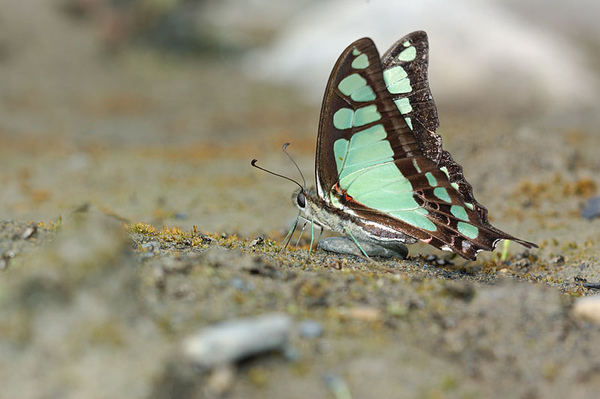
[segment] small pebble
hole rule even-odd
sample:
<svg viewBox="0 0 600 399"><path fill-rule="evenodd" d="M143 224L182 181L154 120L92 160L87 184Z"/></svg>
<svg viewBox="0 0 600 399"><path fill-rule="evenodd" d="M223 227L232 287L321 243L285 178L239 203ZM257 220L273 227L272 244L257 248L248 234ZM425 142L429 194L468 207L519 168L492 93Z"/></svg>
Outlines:
<svg viewBox="0 0 600 399"><path fill-rule="evenodd" d="M600 216L600 196L597 196L592 198L588 200L582 212L582 217L586 218L587 219L592 219L596 217Z"/></svg>
<svg viewBox="0 0 600 399"><path fill-rule="evenodd" d="M598 296L593 296L578 298L575 302L572 309L572 313L578 318L598 324L600 324L600 295L596 295Z"/></svg>
<svg viewBox="0 0 600 399"><path fill-rule="evenodd" d="M373 322L378 321L381 317L381 311L376 308L368 306L358 306L353 308L345 309L341 309L341 314L349 318L362 321Z"/></svg>
<svg viewBox="0 0 600 399"><path fill-rule="evenodd" d="M263 237L259 236L257 238L252 241L249 245L251 247L258 246L256 245L261 245L264 241Z"/></svg>
<svg viewBox="0 0 600 399"><path fill-rule="evenodd" d="M141 247L142 250L148 252L154 252L159 250L160 248L160 242L156 241L150 241L150 242L142 244Z"/></svg>
<svg viewBox="0 0 600 399"><path fill-rule="evenodd" d="M564 256L560 255L556 255L551 261L551 263L552 263L559 266L562 265L564 265L565 261L565 260Z"/></svg>
<svg viewBox="0 0 600 399"><path fill-rule="evenodd" d="M311 339L320 337L323 333L324 329L320 323L313 320L307 320L302 322L299 326L299 332L302 337Z"/></svg>
<svg viewBox="0 0 600 399"><path fill-rule="evenodd" d="M29 239L33 237L36 233L37 231L37 227L34 225L27 227L24 231L21 236L22 239Z"/></svg>
<svg viewBox="0 0 600 399"><path fill-rule="evenodd" d="M287 344L292 325L292 319L288 315L276 313L249 318L242 318L223 322L204 329L184 340L183 345L183 352L198 366L205 369L213 369L220 366L234 363L250 356L277 350L283 351Z"/></svg>

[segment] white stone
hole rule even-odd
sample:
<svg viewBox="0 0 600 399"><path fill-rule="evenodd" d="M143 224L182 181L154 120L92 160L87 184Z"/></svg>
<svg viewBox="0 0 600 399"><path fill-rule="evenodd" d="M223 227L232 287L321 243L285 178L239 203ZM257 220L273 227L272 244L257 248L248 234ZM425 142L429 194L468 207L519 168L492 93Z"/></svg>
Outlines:
<svg viewBox="0 0 600 399"><path fill-rule="evenodd" d="M249 318L242 318L224 322L206 328L184 340L183 345L183 351L197 366L208 369L219 367L230 364L250 356L265 352L285 349L292 325L292 319L288 315L276 313Z"/></svg>
<svg viewBox="0 0 600 399"><path fill-rule="evenodd" d="M583 297L576 300L572 310L573 315L581 319L599 324L600 324L600 294L595 296Z"/></svg>

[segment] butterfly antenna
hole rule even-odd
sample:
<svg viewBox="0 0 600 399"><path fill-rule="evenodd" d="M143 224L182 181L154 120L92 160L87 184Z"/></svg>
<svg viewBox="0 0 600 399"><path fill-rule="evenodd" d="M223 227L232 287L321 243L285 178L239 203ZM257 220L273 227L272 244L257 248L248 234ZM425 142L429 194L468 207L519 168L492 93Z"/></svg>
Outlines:
<svg viewBox="0 0 600 399"><path fill-rule="evenodd" d="M282 146L282 150L290 159L293 163L297 169L303 181L303 187L306 187L306 183L305 178L301 170L298 165L292 157L287 151L287 147L291 144L289 143L290 142L286 143Z"/></svg>
<svg viewBox="0 0 600 399"><path fill-rule="evenodd" d="M257 165L255 164L259 161L256 159L251 160L251 165L256 168L263 171L273 175L276 176L283 178L294 183L300 187L301 189L305 188L296 181L288 177L271 171Z"/></svg>

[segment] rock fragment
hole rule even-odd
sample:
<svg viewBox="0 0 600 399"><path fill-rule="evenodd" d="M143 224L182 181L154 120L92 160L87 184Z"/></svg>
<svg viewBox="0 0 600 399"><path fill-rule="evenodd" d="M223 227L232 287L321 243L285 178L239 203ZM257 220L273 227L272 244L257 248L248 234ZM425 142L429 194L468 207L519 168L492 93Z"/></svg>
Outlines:
<svg viewBox="0 0 600 399"><path fill-rule="evenodd" d="M584 297L577 299L574 304L572 310L573 315L580 319L595 323L600 325L600 294L595 296Z"/></svg>
<svg viewBox="0 0 600 399"><path fill-rule="evenodd" d="M245 358L262 353L280 350L284 350L287 344L292 325L292 320L288 315L277 313L250 318L242 318L223 322L206 328L184 340L183 345L183 351L191 360L194 364L204 369L212 369L236 362Z"/></svg>

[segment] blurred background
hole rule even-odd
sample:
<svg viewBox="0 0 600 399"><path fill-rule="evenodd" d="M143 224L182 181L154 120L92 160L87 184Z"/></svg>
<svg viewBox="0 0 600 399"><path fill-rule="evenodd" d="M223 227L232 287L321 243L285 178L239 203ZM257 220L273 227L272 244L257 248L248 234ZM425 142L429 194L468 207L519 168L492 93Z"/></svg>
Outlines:
<svg viewBox="0 0 600 399"><path fill-rule="evenodd" d="M471 0L440 1L428 0L381 1L301 0L278 2L265 0L5 0L0 3L0 218L28 221L51 221L89 203L129 221L231 233L279 235L296 215L289 198L294 185L251 168L250 160L257 157L261 165L299 180L298 173L279 149L285 141L312 185L319 107L328 76L340 52L351 42L366 35L373 38L382 54L393 42L413 30L427 30L430 42L430 83L438 108L444 145L463 166L479 200L500 215L520 207L531 206L531 184L590 182L587 191L567 206L574 212L595 192L598 177L600 46L600 3L590 0L561 1ZM499 218L501 229L512 223L511 218Z"/></svg>

